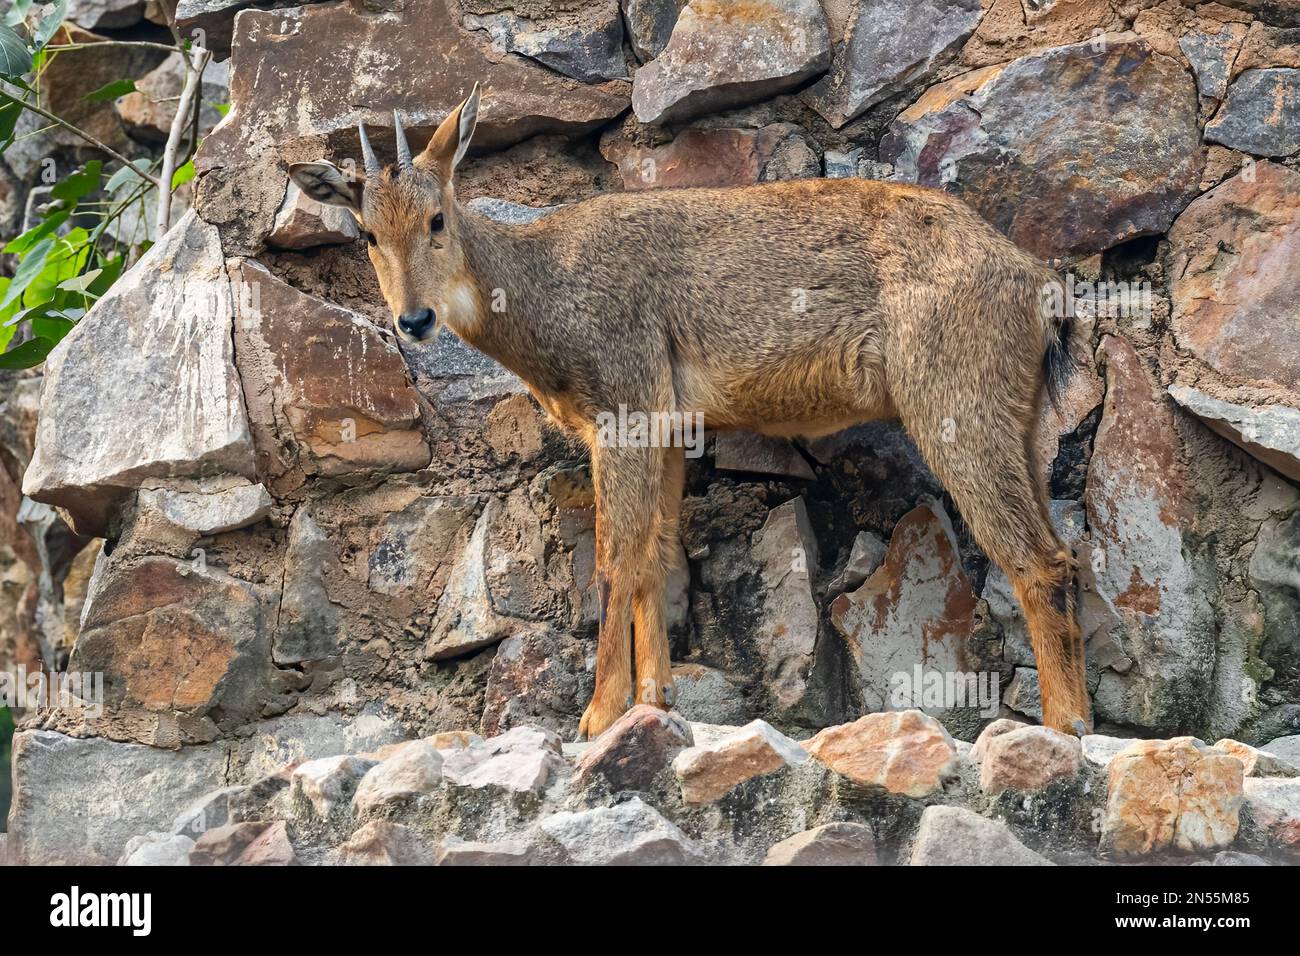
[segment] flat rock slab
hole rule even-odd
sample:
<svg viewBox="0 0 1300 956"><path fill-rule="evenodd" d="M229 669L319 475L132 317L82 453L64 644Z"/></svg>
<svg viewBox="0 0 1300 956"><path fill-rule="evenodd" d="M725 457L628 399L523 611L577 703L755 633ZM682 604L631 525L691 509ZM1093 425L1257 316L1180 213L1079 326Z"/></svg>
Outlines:
<svg viewBox="0 0 1300 956"><path fill-rule="evenodd" d="M145 479L229 474L254 477L252 438L233 355L232 332L233 301L217 231L190 212L110 289L47 358L35 453L22 481L25 495L66 509L80 533L102 534L112 505Z"/></svg>
<svg viewBox="0 0 1300 956"><path fill-rule="evenodd" d="M18 845L20 860L33 865L111 865L117 862L132 836L167 830L172 820L189 804L223 784L229 753L221 746L188 747L175 751L96 738L74 739L48 730L18 732L13 739L13 801L9 818L9 835Z"/></svg>

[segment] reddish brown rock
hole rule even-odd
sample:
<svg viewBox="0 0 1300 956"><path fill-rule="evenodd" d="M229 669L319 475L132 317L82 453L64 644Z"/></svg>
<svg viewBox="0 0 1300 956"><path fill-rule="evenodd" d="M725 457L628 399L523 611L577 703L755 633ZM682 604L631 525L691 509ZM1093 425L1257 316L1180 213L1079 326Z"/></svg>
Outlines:
<svg viewBox="0 0 1300 956"><path fill-rule="evenodd" d="M940 788L944 780L954 772L958 754L952 739L939 722L915 709L899 712L869 714L854 722L825 729L803 745L810 755L859 785L882 787L890 792L916 798L927 796Z"/></svg>
<svg viewBox="0 0 1300 956"><path fill-rule="evenodd" d="M205 865L222 866L234 865L249 845L269 827L267 822L249 821L235 823L209 829L199 836L190 852L190 865L197 866Z"/></svg>
<svg viewBox="0 0 1300 956"><path fill-rule="evenodd" d="M317 4L285 10L244 10L238 18L233 39L230 117L204 143L196 163L200 171L197 205L209 221L220 224L233 250L252 255L268 232L284 192L283 162L318 160L327 143L337 161L360 161L355 129L358 120L373 124L369 135L384 160L393 157L392 111L400 108L413 149L421 149L441 119L467 95L475 81L491 93L483 97L474 144L480 149L499 148L543 132L582 134L618 116L628 105L631 89L626 81L587 84L562 76L521 57L492 55L489 46L468 37L444 0L409 0L381 16L349 4Z"/></svg>
<svg viewBox="0 0 1300 956"><path fill-rule="evenodd" d="M1226 848L1236 838L1243 795L1242 763L1188 736L1171 739L1136 741L1110 760L1107 803L1101 831L1101 851L1122 858L1140 857L1167 850L1195 852Z"/></svg>
<svg viewBox="0 0 1300 956"><path fill-rule="evenodd" d="M932 87L894 121L880 147L880 158L895 165L897 179L945 188L966 201L1020 246L1044 258L1100 251L1135 236L1163 232L1196 193L1202 164L1195 85L1176 60L1155 54L1147 43L1133 34L1120 34L1032 54L1004 65L988 67ZM1119 110L1125 114L1125 124L1110 122Z"/></svg>
<svg viewBox="0 0 1300 956"><path fill-rule="evenodd" d="M1300 257L1300 174L1277 164L1260 161L1193 202L1169 231L1171 250L1171 326L1176 344L1231 381L1283 389L1278 397L1295 409L1300 403L1300 271L1293 266Z"/></svg>
<svg viewBox="0 0 1300 956"><path fill-rule="evenodd" d="M874 866L877 862L875 842L871 829L863 824L850 822L834 822L797 834L771 847L763 862L763 866Z"/></svg>
<svg viewBox="0 0 1300 956"><path fill-rule="evenodd" d="M108 569L90 596L83 626L69 666L74 670L104 674L105 706L109 712L142 710L156 715L213 716L226 721L257 718L271 687L269 629L277 600L269 588L239 580L215 568L153 556L129 566Z"/></svg>
<svg viewBox="0 0 1300 956"><path fill-rule="evenodd" d="M995 794L1008 790L1027 792L1037 791L1057 780L1070 779L1077 776L1082 766L1082 754L1079 740L1045 727L1026 726L996 736L987 743L980 767L980 786L983 791Z"/></svg>
<svg viewBox="0 0 1300 956"><path fill-rule="evenodd" d="M434 849L424 837L410 827L384 820L372 820L357 829L339 849L339 862L344 865L381 866L415 866L432 865L434 858Z"/></svg>
<svg viewBox="0 0 1300 956"><path fill-rule="evenodd" d="M673 762L673 768L680 782L683 800L689 804L701 804L716 801L746 781L806 762L808 756L797 743L781 734L764 721L756 720L740 729L715 740L682 751Z"/></svg>
<svg viewBox="0 0 1300 956"><path fill-rule="evenodd" d="M1225 738L1214 743L1214 748L1242 761L1245 777L1300 777L1300 769L1272 754L1236 740Z"/></svg>
<svg viewBox="0 0 1300 956"><path fill-rule="evenodd" d="M985 726L975 741L970 752L970 759L977 762L981 760L994 740L1001 736L1017 730L1033 726L1022 721L1006 718L999 718Z"/></svg>
<svg viewBox="0 0 1300 956"><path fill-rule="evenodd" d="M960 59L964 65L979 67L1006 62L1010 59L1033 51L1089 39L1103 30L1118 26L1120 21L1111 0L1059 0L1053 3L1032 4L1019 0L991 0L974 34L962 49Z"/></svg>
<svg viewBox="0 0 1300 956"><path fill-rule="evenodd" d="M659 188L690 187L709 187L747 185L777 177L768 175L770 166L785 144L792 139L804 142L791 124L774 124L755 130L722 128L685 130L669 143L655 147L637 145L618 137L606 137L602 142L602 154L617 166L625 189L631 191Z"/></svg>
<svg viewBox="0 0 1300 956"><path fill-rule="evenodd" d="M1211 689L1216 649L1216 624L1207 596L1217 586L1202 579L1185 536L1197 513L1183 465L1173 410L1128 340L1106 335L1099 350L1107 378L1107 393L1090 463L1085 498L1092 550L1083 559L1096 598L1110 606L1112 634L1088 634L1090 655L1099 641L1122 643L1128 654L1093 658L1107 663L1094 696L1097 719L1174 730L1193 722ZM1140 667L1126 667L1125 659L1141 658Z"/></svg>
<svg viewBox="0 0 1300 956"><path fill-rule="evenodd" d="M598 779L603 779L612 791L649 789L655 777L668 766L679 753L693 744L690 726L678 716L653 706L642 704L631 708L601 734L577 761L571 785L582 790Z"/></svg>
<svg viewBox="0 0 1300 956"><path fill-rule="evenodd" d="M979 670L969 647L976 598L964 573L952 524L938 503L928 503L911 510L896 524L883 562L858 590L840 595L831 605L831 624L843 636L855 666L853 677L864 706L875 711L889 707L923 706L930 710L931 704L905 693L905 699L894 700L900 685L894 678L901 672L911 684L915 666L936 675ZM945 709L943 700L936 709Z"/></svg>
<svg viewBox="0 0 1300 956"><path fill-rule="evenodd" d="M230 276L235 289L235 325L236 359L249 408L259 473L264 474L273 489L282 492L299 486L308 476L419 470L429 464L430 452L420 425L420 403L400 353L383 339L376 328L360 315L299 292L252 260L233 265Z"/></svg>
<svg viewBox="0 0 1300 956"><path fill-rule="evenodd" d="M287 866L298 865L296 854L288 836L287 825L284 821L277 821L269 826L246 847L236 861L235 866Z"/></svg>

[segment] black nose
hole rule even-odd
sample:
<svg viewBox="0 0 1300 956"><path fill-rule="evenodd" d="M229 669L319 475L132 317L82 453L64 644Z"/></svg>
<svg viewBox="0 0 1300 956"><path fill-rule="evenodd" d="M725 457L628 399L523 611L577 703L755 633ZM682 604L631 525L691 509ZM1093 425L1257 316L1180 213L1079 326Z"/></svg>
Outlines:
<svg viewBox="0 0 1300 956"><path fill-rule="evenodd" d="M435 312L431 309L427 308L402 314L398 320L399 329L416 340L422 339L430 330L433 326L435 321Z"/></svg>

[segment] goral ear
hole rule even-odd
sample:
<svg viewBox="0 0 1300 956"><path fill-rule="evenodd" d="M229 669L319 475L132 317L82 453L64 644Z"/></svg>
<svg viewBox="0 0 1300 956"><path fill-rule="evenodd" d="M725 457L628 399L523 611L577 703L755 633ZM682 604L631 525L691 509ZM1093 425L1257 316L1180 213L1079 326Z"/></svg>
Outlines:
<svg viewBox="0 0 1300 956"><path fill-rule="evenodd" d="M467 152L477 123L480 94L480 85L476 82L470 95L449 114L439 126L429 143L416 162L436 172L443 183L449 183L456 167Z"/></svg>
<svg viewBox="0 0 1300 956"><path fill-rule="evenodd" d="M327 161L290 164L289 177L306 195L319 202L329 205L346 207L360 218L365 180L360 173L346 173Z"/></svg>

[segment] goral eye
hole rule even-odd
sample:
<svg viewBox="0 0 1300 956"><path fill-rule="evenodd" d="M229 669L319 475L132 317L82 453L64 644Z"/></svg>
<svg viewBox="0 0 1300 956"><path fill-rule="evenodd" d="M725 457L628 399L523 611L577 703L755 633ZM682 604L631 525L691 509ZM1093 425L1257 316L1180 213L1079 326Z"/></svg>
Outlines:
<svg viewBox="0 0 1300 956"><path fill-rule="evenodd" d="M441 232L444 227L444 218L441 212L432 217L430 224L431 232L436 233Z"/></svg>
<svg viewBox="0 0 1300 956"><path fill-rule="evenodd" d="M372 232L362 230L361 235L369 246L376 246L376 238Z"/></svg>

